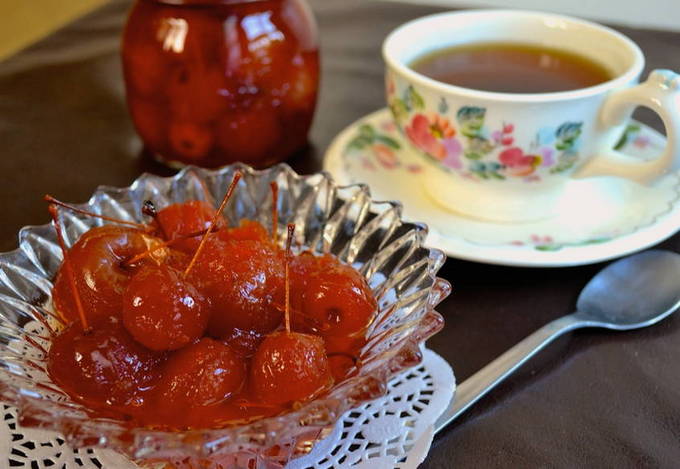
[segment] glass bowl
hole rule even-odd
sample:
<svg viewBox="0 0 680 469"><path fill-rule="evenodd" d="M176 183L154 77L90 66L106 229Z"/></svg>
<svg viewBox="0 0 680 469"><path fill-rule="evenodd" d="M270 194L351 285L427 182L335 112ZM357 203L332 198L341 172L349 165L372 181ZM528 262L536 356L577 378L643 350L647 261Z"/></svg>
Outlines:
<svg viewBox="0 0 680 469"><path fill-rule="evenodd" d="M369 339L361 354L355 374L334 386L328 393L287 413L247 424L219 429L174 432L127 426L123 421L89 417L87 409L60 391L45 372L45 356L55 324L51 298L52 281L63 257L52 225L28 226L19 231L19 249L0 255L0 399L19 408L20 425L58 431L75 447L94 446L114 449L145 465L158 461L173 461L174 467L255 468L279 467L293 457L308 452L316 441L325 437L339 417L347 410L385 394L387 381L397 373L421 362L420 345L443 327L442 317L433 309L451 291L448 282L435 276L445 259L443 252L422 246L428 230L423 224L402 222L399 203L372 201L366 185L337 186L325 172L302 177L284 164L260 171L238 163L213 171L189 166L170 179L144 174L128 188L99 187L82 208L127 221L144 221L141 208L145 200L152 200L158 207L193 199L220 200L236 170L244 174L224 214L233 225L243 218L256 219L266 227L271 227L270 180L279 182L279 239L284 239L286 223L296 223L296 245L335 255L364 274L379 304L378 317L369 330ZM63 210L62 214L66 243L72 245L90 227L102 224L102 220Z"/></svg>

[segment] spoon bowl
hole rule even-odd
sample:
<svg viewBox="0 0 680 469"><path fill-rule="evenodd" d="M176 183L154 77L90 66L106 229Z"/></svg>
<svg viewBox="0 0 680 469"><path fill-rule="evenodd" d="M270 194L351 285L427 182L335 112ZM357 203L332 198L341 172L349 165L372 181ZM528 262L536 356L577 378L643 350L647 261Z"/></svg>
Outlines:
<svg viewBox="0 0 680 469"><path fill-rule="evenodd" d="M616 330L627 330L649 326L658 322L673 313L680 305L680 254L658 250L650 250L614 262L601 271L585 286L578 298L576 312L559 318L546 325L523 340L459 385L449 406L435 423L435 432L439 432L457 417L533 356L556 338L567 332L584 327L598 327Z"/></svg>
<svg viewBox="0 0 680 469"><path fill-rule="evenodd" d="M611 264L601 271L585 286L578 299L576 316L581 320L591 322L590 326L619 330L628 330L652 325L668 316L680 306L680 255L669 251L649 250Z"/></svg>

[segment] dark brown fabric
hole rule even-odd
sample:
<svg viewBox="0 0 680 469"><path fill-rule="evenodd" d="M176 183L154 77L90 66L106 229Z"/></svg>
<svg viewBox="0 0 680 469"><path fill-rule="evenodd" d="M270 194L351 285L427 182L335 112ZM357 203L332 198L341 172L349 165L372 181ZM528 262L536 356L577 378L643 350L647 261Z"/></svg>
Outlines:
<svg viewBox="0 0 680 469"><path fill-rule="evenodd" d="M437 438L423 467L596 468L680 467L680 314L648 330L624 333L588 331L571 334L549 347ZM98 184L126 186L144 170L167 175L171 172L140 156L140 144L134 133L125 108L118 53L119 36L130 3L117 0L0 64L0 201L2 208L0 251L16 248L16 233L24 225L48 222L42 196L46 191L68 201L84 201ZM454 292L439 308L447 320L445 329L428 344L450 362L461 381L547 321L571 311L581 286L603 265L557 269L523 269L499 267L449 260L440 275L453 282ZM408 20L438 10L430 8L364 0L312 0L322 34L323 82L320 102L309 148L290 161L299 170L307 172L319 170L321 155L333 136L352 121L384 105L380 42L391 29ZM620 28L643 48L650 68L680 69L680 34ZM680 234L660 245L680 252ZM639 117L658 128L660 123L647 112Z"/></svg>

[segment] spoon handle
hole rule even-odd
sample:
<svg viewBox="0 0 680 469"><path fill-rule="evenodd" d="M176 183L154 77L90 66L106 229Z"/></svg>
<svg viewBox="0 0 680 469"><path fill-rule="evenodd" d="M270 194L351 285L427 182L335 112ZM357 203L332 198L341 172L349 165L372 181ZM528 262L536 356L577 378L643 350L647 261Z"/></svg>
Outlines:
<svg viewBox="0 0 680 469"><path fill-rule="evenodd" d="M439 432L457 417L533 356L556 338L566 332L582 327L583 323L573 315L562 317L547 324L508 350L458 386L449 406L435 423L435 433Z"/></svg>

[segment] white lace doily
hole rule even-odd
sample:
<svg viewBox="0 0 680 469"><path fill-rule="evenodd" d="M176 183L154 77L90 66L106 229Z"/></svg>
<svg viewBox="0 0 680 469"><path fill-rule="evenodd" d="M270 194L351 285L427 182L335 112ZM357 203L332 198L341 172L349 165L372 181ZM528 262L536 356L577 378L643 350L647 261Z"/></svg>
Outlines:
<svg viewBox="0 0 680 469"><path fill-rule="evenodd" d="M424 348L423 362L418 366L402 373L389 382L387 395L346 413L342 416L329 436L315 445L310 453L289 463L285 469L337 469L341 468L364 469L415 469L424 459L432 442L434 421L443 411L452 398L455 386L454 374L447 362L434 352ZM5 460L0 460L0 468L55 469L133 469L138 467L119 454L108 450L96 449L72 450L57 433L18 427L15 408L1 403L4 418L0 422L0 455Z"/></svg>

